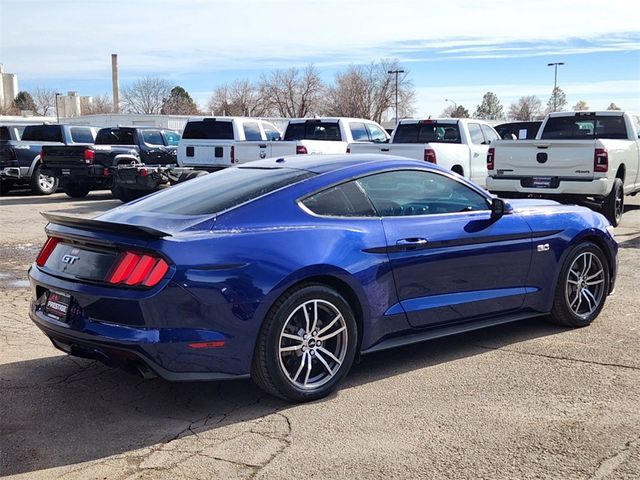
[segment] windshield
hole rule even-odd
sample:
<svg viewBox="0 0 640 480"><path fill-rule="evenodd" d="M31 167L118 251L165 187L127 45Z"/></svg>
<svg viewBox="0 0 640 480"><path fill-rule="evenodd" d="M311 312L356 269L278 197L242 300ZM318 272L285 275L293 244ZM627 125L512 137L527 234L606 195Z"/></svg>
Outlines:
<svg viewBox="0 0 640 480"><path fill-rule="evenodd" d="M288 169L264 169L240 167L232 167L209 174L199 178L182 183L136 203L122 207L130 212L155 212L167 214L194 215L215 214L257 198L271 192L313 176L312 172Z"/></svg>

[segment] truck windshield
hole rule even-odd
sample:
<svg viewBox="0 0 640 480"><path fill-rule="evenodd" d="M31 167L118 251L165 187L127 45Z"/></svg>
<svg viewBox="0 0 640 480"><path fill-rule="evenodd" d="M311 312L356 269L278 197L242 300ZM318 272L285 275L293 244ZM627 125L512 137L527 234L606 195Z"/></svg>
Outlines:
<svg viewBox="0 0 640 480"><path fill-rule="evenodd" d="M411 123L401 123L396 128L392 143L461 143L460 129L457 123L446 123L430 122Z"/></svg>
<svg viewBox="0 0 640 480"><path fill-rule="evenodd" d="M302 122L290 122L286 128L284 141L310 140L333 141L342 141L342 139L339 126L337 122L329 122L313 120Z"/></svg>
<svg viewBox="0 0 640 480"><path fill-rule="evenodd" d="M313 176L311 172L284 168L270 169L237 167L226 169L177 185L134 203L123 207L130 212L154 212L166 214L185 215L196 215L215 214L244 203L284 187Z"/></svg>
<svg viewBox="0 0 640 480"><path fill-rule="evenodd" d="M56 142L63 142L61 127L58 125L30 125L25 128L22 137L22 141L33 141Z"/></svg>
<svg viewBox="0 0 640 480"><path fill-rule="evenodd" d="M96 145L135 145L133 129L114 129L106 128L98 131L95 142Z"/></svg>
<svg viewBox="0 0 640 480"><path fill-rule="evenodd" d="M570 116L550 117L545 125L541 135L541 139L556 139L573 140L603 138L610 139L627 139L628 137L623 116L603 116L578 114L575 116Z"/></svg>
<svg viewBox="0 0 640 480"><path fill-rule="evenodd" d="M199 140L234 140L233 126L231 121L217 121L214 119L206 119L201 121L189 121L185 127L182 138L186 140L188 139Z"/></svg>

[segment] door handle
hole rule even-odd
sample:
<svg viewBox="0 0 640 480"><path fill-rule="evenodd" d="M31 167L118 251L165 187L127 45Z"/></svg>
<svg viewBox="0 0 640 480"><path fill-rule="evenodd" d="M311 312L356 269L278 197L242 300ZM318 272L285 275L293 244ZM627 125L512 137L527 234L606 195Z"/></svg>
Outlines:
<svg viewBox="0 0 640 480"><path fill-rule="evenodd" d="M479 153L477 152L475 152L473 156L475 157L473 158L475 158L479 156Z"/></svg>
<svg viewBox="0 0 640 480"><path fill-rule="evenodd" d="M401 239L396 242L397 247L398 246L405 247L416 247L425 245L428 243L427 239L423 238L404 238L406 239Z"/></svg>

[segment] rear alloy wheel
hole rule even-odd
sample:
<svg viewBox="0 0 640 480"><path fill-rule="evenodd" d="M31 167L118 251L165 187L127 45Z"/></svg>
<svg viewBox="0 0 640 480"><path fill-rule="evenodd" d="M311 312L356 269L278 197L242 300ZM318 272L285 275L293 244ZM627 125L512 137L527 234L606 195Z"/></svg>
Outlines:
<svg viewBox="0 0 640 480"><path fill-rule="evenodd" d="M63 190L65 194L72 198L82 198L87 196L90 191L90 187L87 185L75 183L71 183L64 185Z"/></svg>
<svg viewBox="0 0 640 480"><path fill-rule="evenodd" d="M37 194L44 195L49 195L56 192L58 188L58 178L51 176L41 174L41 165L37 164L32 174L30 182L30 187L33 192Z"/></svg>
<svg viewBox="0 0 640 480"><path fill-rule="evenodd" d="M263 327L256 349L252 370L252 376L258 385L271 394L295 402L314 400L328 395L346 375L353 362L357 341L357 330L352 310L342 296L333 290L323 285L310 284L285 294L274 306Z"/></svg>
<svg viewBox="0 0 640 480"><path fill-rule="evenodd" d="M602 309L609 291L609 265L603 253L596 245L589 243L580 244L567 256L557 284L551 316L551 320L558 324L576 327L587 326L596 318Z"/></svg>
<svg viewBox="0 0 640 480"><path fill-rule="evenodd" d="M624 189L622 180L620 178L616 178L611 191L605 199L603 203L602 212L609 221L614 227L618 226L621 221L624 209Z"/></svg>

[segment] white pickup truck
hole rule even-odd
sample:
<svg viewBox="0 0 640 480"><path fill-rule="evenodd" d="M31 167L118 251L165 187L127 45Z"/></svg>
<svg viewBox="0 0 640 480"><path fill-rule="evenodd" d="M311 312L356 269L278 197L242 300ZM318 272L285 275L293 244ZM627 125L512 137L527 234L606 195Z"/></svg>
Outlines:
<svg viewBox="0 0 640 480"><path fill-rule="evenodd" d="M353 153L373 153L390 154L435 163L444 168L455 172L470 179L479 185L484 186L487 173L486 166L486 156L490 143L500 138L496 131L487 123L481 120L469 119L446 119L401 120L395 129L390 143L381 145L355 143L348 146L348 152Z"/></svg>
<svg viewBox="0 0 640 480"><path fill-rule="evenodd" d="M308 153L345 153L350 142L387 142L389 137L385 130L378 124L369 120L352 118L331 118L293 119L289 121L283 136L272 123L259 119L239 117L203 117L189 120L185 127L177 152L177 162L180 167L193 167L204 170L213 170L265 158Z"/></svg>
<svg viewBox="0 0 640 480"><path fill-rule="evenodd" d="M624 195L635 195L640 189L640 116L618 111L606 111L582 112L556 112L548 114L539 130L535 140L509 141L496 141L487 154L487 166L488 170L487 187L491 192L504 197L543 197L571 203L581 203L599 208L613 226L617 226L621 220L624 208Z"/></svg>

